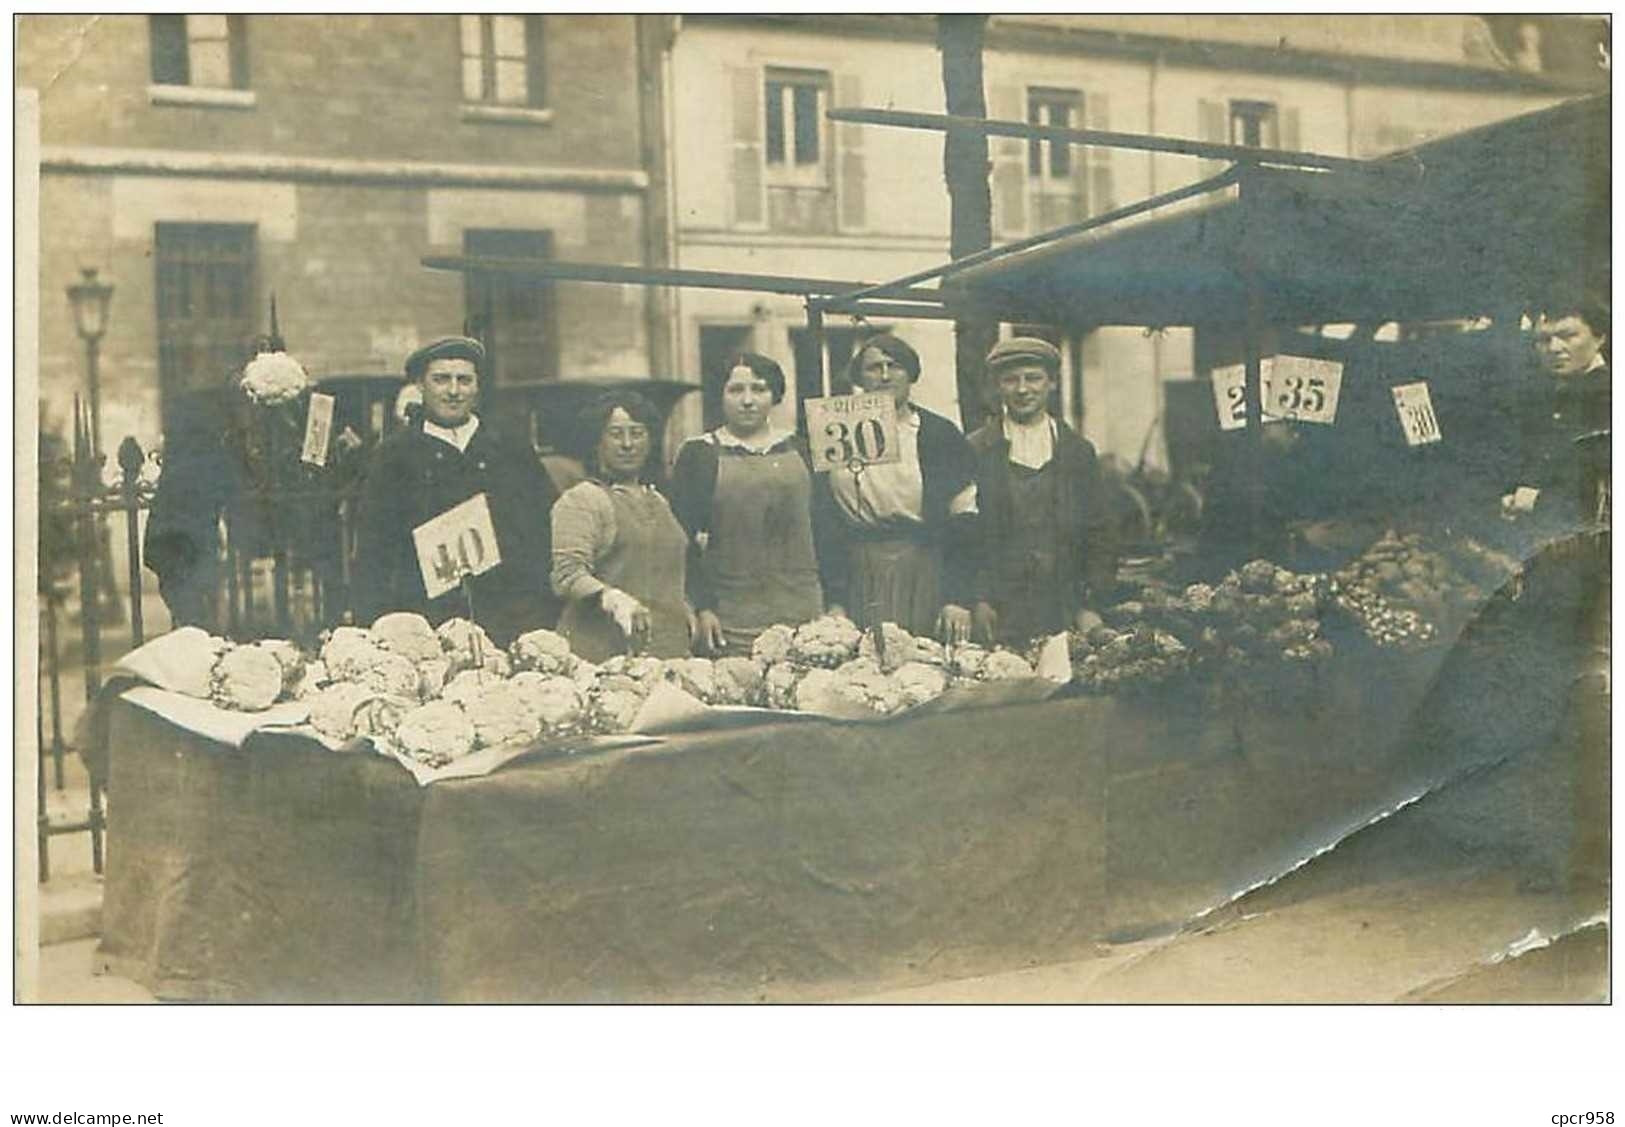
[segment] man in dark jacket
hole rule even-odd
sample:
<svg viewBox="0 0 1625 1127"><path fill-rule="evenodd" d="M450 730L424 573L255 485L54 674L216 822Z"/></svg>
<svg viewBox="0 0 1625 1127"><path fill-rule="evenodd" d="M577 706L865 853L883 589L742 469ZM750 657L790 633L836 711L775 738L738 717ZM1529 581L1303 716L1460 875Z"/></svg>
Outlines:
<svg viewBox="0 0 1625 1127"><path fill-rule="evenodd" d="M470 617L481 624L498 644L507 645L517 634L556 622L558 607L550 588L550 512L558 493L529 445L498 434L475 413L485 349L476 339L453 337L434 342L409 357L405 373L422 389L423 415L376 447L360 497L353 601L361 625L388 611L415 611L437 624L453 617ZM478 494L486 496L502 563L467 581L472 607L461 586L430 599L413 540L413 529Z"/></svg>
<svg viewBox="0 0 1625 1127"><path fill-rule="evenodd" d="M1091 607L1111 595L1117 563L1109 508L1093 446L1049 413L1048 406L1060 369L1060 352L1042 339L1017 337L996 344L987 361L988 378L998 387L1003 412L969 437L978 459L978 501L975 634L980 640L1019 644L1037 636L1099 624Z"/></svg>

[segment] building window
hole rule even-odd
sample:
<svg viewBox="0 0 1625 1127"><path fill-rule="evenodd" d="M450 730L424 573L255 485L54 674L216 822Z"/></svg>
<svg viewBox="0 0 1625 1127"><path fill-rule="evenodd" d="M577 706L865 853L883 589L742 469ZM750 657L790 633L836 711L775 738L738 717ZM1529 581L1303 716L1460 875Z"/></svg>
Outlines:
<svg viewBox="0 0 1625 1127"><path fill-rule="evenodd" d="M489 383L501 386L550 380L559 377L554 287L549 281L498 273L473 272L466 275L466 310L469 332L483 340L487 350L487 375ZM552 258L552 232L528 230L471 229L464 231L464 254L471 257Z"/></svg>
<svg viewBox="0 0 1625 1127"><path fill-rule="evenodd" d="M1279 149L1278 113L1275 104L1266 101L1233 100L1229 104L1229 140L1231 144L1259 148Z"/></svg>
<svg viewBox="0 0 1625 1127"><path fill-rule="evenodd" d="M545 105L545 87L543 39L543 17L538 15L461 15L462 80L464 101L502 106L539 108Z"/></svg>
<svg viewBox="0 0 1625 1127"><path fill-rule="evenodd" d="M1080 221L1088 216L1088 193L1081 152L1066 142L1034 139L1028 141L1028 173L1037 229L1044 230ZM1071 128L1083 127L1083 96L1080 91L1052 88L1029 88L1027 121L1031 124Z"/></svg>
<svg viewBox="0 0 1625 1127"><path fill-rule="evenodd" d="M829 104L830 77L828 72L769 69L765 72L764 97L765 119L764 144L765 180L770 228L800 233L833 233L837 228L836 200L831 177L830 132L823 116Z"/></svg>
<svg viewBox="0 0 1625 1127"><path fill-rule="evenodd" d="M249 82L245 16L240 14L166 14L149 16L151 68L152 82L158 85L247 90Z"/></svg>
<svg viewBox="0 0 1625 1127"><path fill-rule="evenodd" d="M235 224L182 224L160 223L156 227L155 246L160 387L168 408L176 395L220 387L225 377L244 361L247 345L257 330L255 226Z"/></svg>

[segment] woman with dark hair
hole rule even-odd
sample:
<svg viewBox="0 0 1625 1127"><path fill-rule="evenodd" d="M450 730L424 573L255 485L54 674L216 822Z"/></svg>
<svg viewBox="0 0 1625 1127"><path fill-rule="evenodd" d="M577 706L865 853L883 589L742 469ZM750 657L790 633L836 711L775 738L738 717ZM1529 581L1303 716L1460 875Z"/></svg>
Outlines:
<svg viewBox="0 0 1625 1127"><path fill-rule="evenodd" d="M620 653L638 652L660 657L685 656L692 635L691 614L684 599L687 537L655 483L660 462L658 451L659 414L644 397L631 392L608 392L582 410L576 434L591 445L584 453L588 477L563 494L553 508L552 587L567 602L558 627L580 656L595 662Z"/></svg>
<svg viewBox="0 0 1625 1127"><path fill-rule="evenodd" d="M673 470L672 495L675 512L689 534L689 596L696 613L696 643L701 652L748 654L757 635L776 622L794 626L818 616L824 607L814 535L813 478L807 444L798 436L772 423L771 408L783 400L787 381L778 363L765 356L743 351L710 378L719 386L724 424L683 444Z"/></svg>
<svg viewBox="0 0 1625 1127"><path fill-rule="evenodd" d="M825 488L835 515L823 554L825 593L833 609L843 607L860 626L889 620L916 634L937 634L953 644L969 638L972 615L967 607L976 509L976 457L963 433L949 421L910 403L911 389L922 371L919 356L908 344L888 333L866 339L853 356L846 375L858 391L890 393L896 406L900 455L896 463L830 470Z"/></svg>

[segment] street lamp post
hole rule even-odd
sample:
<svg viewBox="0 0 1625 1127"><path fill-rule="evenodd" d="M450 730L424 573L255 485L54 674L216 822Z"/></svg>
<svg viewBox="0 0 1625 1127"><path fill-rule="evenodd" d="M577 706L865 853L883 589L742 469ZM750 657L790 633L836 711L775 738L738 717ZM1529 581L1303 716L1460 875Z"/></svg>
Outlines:
<svg viewBox="0 0 1625 1127"><path fill-rule="evenodd" d="M92 448L98 454L101 450L100 439L99 343L107 328L110 303L114 286L99 280L97 269L81 268L82 280L68 287L67 294L73 313L76 331L86 345L88 394L90 406Z"/></svg>

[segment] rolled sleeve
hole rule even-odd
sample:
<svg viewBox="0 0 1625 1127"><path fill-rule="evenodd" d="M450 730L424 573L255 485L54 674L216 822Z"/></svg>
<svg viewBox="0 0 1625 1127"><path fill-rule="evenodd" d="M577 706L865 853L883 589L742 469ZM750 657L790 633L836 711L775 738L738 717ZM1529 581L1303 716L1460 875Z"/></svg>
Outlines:
<svg viewBox="0 0 1625 1127"><path fill-rule="evenodd" d="M615 530L613 508L601 489L589 483L583 483L567 491L555 504L552 514L552 553L551 584L556 595L569 600L580 600L592 597L609 586L593 574L598 558L613 542Z"/></svg>

